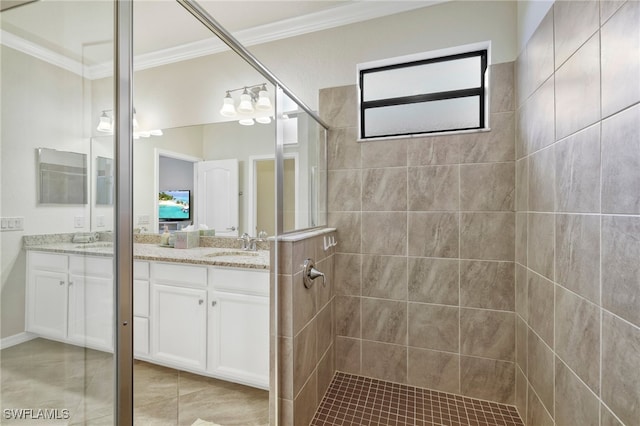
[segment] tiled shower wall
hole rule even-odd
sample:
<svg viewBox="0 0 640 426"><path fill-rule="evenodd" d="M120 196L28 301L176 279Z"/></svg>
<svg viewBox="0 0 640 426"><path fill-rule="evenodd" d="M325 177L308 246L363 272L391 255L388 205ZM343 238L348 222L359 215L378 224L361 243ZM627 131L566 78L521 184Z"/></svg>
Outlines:
<svg viewBox="0 0 640 426"><path fill-rule="evenodd" d="M335 316L336 320L335 361L337 370L387 380L514 404L515 390L515 297L514 291L515 181L515 132L514 63L503 63L491 67L491 131L471 134L362 142L356 142L356 86L348 86L324 89L320 91L320 116L330 124L328 164L328 223L337 229L338 241L335 257Z"/></svg>
<svg viewBox="0 0 640 426"><path fill-rule="evenodd" d="M640 425L640 103L640 1L596 2L556 1L518 59L516 65L518 100L516 226L516 309L517 313L516 350L516 400L518 409L528 425L603 425Z"/></svg>
<svg viewBox="0 0 640 426"><path fill-rule="evenodd" d="M308 237L286 237L291 240L279 242L278 286L279 292L279 361L279 402L281 425L288 426L309 424L335 372L334 355L334 316L333 312L334 286L334 251L332 247L324 250L324 236L335 236L335 232L327 230L325 234ZM302 266L306 258L314 259L316 268L326 275L326 286L319 277L310 289L304 288ZM271 383L274 383L274 370L272 365ZM272 405L271 416L275 413ZM275 362L275 357L271 355L271 360ZM272 350L274 340L272 335ZM272 243L272 257L274 252ZM272 265L276 261L272 258ZM271 312L275 312L272 305Z"/></svg>

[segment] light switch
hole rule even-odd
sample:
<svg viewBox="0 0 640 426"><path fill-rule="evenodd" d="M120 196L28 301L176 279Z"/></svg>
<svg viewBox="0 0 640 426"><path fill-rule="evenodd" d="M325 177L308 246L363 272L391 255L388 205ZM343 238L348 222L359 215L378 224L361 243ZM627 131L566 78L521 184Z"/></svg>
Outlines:
<svg viewBox="0 0 640 426"><path fill-rule="evenodd" d="M8 222L7 218L1 218L0 221L0 228L3 229L3 230L8 228Z"/></svg>
<svg viewBox="0 0 640 426"><path fill-rule="evenodd" d="M98 215L97 218L97 226L100 227L104 227L105 225L105 216L103 215Z"/></svg>

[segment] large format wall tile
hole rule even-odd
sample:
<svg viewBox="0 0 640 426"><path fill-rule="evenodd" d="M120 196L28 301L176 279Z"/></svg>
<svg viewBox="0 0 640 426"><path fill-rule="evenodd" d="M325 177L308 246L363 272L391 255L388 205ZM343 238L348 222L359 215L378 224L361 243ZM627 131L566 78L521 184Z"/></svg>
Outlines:
<svg viewBox="0 0 640 426"><path fill-rule="evenodd" d="M528 390L527 399L527 406L526 425L545 426L553 426L554 422L553 419L545 408L543 404L534 391L531 385Z"/></svg>
<svg viewBox="0 0 640 426"><path fill-rule="evenodd" d="M515 311L523 320L528 321L528 291L527 268L516 263L515 270Z"/></svg>
<svg viewBox="0 0 640 426"><path fill-rule="evenodd" d="M361 166L361 145L357 141L357 127L336 128L328 132L328 170L347 169L359 169Z"/></svg>
<svg viewBox="0 0 640 426"><path fill-rule="evenodd" d="M555 65L557 69L589 38L590 38L599 27L599 6L597 1L580 1L562 1L554 3L555 58Z"/></svg>
<svg viewBox="0 0 640 426"><path fill-rule="evenodd" d="M515 158L515 147L514 143L515 133L515 112L505 112L503 113L493 113L489 115L491 131L464 134L454 136L460 140L460 163L476 163L513 161Z"/></svg>
<svg viewBox="0 0 640 426"><path fill-rule="evenodd" d="M409 346L452 352L458 352L459 348L459 309L456 307L415 303L408 303L409 333Z"/></svg>
<svg viewBox="0 0 640 426"><path fill-rule="evenodd" d="M640 22L640 1L629 1L601 28L602 104L602 116L606 117L640 101L640 44L640 36L638 36L638 22Z"/></svg>
<svg viewBox="0 0 640 426"><path fill-rule="evenodd" d="M336 237L340 244L340 252L345 253L361 253L361 228L362 212L356 212L343 213L337 212L329 212L327 218L327 222L330 227L336 228Z"/></svg>
<svg viewBox="0 0 640 426"><path fill-rule="evenodd" d="M496 64L490 66L490 113L513 111L515 108L514 80L515 76L513 62Z"/></svg>
<svg viewBox="0 0 640 426"><path fill-rule="evenodd" d="M640 214L640 156L640 108L640 104L602 121L602 213L630 214Z"/></svg>
<svg viewBox="0 0 640 426"><path fill-rule="evenodd" d="M526 83L527 94L531 94L545 81L551 76L554 70L554 50L553 46L554 40L554 14L552 9L543 19L527 44L526 53L526 63L523 65L529 69L527 74L528 80Z"/></svg>
<svg viewBox="0 0 640 426"><path fill-rule="evenodd" d="M600 49L599 34L596 33L566 62L559 68L555 75L555 90L556 100L555 104L556 120L556 141L594 123L600 119Z"/></svg>
<svg viewBox="0 0 640 426"><path fill-rule="evenodd" d="M334 256L334 268L335 294L340 295L346 295L359 296L361 292L362 255L356 254L350 254L336 253Z"/></svg>
<svg viewBox="0 0 640 426"><path fill-rule="evenodd" d="M422 258L410 257L408 260L408 300L418 302L451 305L458 305L459 301L459 260Z"/></svg>
<svg viewBox="0 0 640 426"><path fill-rule="evenodd" d="M598 399L571 371L565 364L556 357L555 368L555 421L557 425L599 426L599 414Z"/></svg>
<svg viewBox="0 0 640 426"><path fill-rule="evenodd" d="M374 256L364 255L363 259L362 280L362 296L374 297L388 299L403 300L407 300L407 258L395 256Z"/></svg>
<svg viewBox="0 0 640 426"><path fill-rule="evenodd" d="M553 414L554 392L554 355L552 350L531 330L529 330L528 343L528 358L527 360L529 381L535 390L541 401L549 412ZM530 423L536 425L539 423Z"/></svg>
<svg viewBox="0 0 640 426"><path fill-rule="evenodd" d="M376 299L362 298L362 338L369 340L407 345L407 303L403 301L396 301Z"/></svg>
<svg viewBox="0 0 640 426"><path fill-rule="evenodd" d="M335 296L335 319L336 335L360 338L360 323L361 300L359 297L345 296Z"/></svg>
<svg viewBox="0 0 640 426"><path fill-rule="evenodd" d="M526 323L523 319L518 316L516 319L516 364L520 369L523 373L527 374L527 350L528 332L528 328Z"/></svg>
<svg viewBox="0 0 640 426"><path fill-rule="evenodd" d="M460 167L460 209L468 211L512 211L514 207L515 185L515 169L513 161L506 163L480 164L464 165Z"/></svg>
<svg viewBox="0 0 640 426"><path fill-rule="evenodd" d="M336 336L335 341L335 356L336 370L339 371L356 374L360 374L361 346L361 340L346 337Z"/></svg>
<svg viewBox="0 0 640 426"><path fill-rule="evenodd" d="M405 167L399 168L364 169L362 172L362 211L406 211L407 205L407 171Z"/></svg>
<svg viewBox="0 0 640 426"><path fill-rule="evenodd" d="M640 237L640 217L602 216L602 306L612 312L640 327L640 261Z"/></svg>
<svg viewBox="0 0 640 426"><path fill-rule="evenodd" d="M551 347L553 347L554 333L554 284L539 275L532 272L528 272L528 294L527 298L528 304L528 322L531 328Z"/></svg>
<svg viewBox="0 0 640 426"><path fill-rule="evenodd" d="M515 391L515 404L517 408L518 412L523 422L526 418L527 398L527 391L529 386L525 376L524 376L523 372L516 368Z"/></svg>
<svg viewBox="0 0 640 426"><path fill-rule="evenodd" d="M600 213L600 125L596 124L559 142L555 146L555 159L556 163L555 178L556 211L568 212Z"/></svg>
<svg viewBox="0 0 640 426"><path fill-rule="evenodd" d="M600 404L601 407L600 412L600 426L624 426L615 416L604 404Z"/></svg>
<svg viewBox="0 0 640 426"><path fill-rule="evenodd" d="M515 308L514 303L514 263L510 262L466 261L462 260L460 264L460 305L466 307L470 307L510 311L514 311Z"/></svg>
<svg viewBox="0 0 640 426"><path fill-rule="evenodd" d="M334 170L329 172L327 181L328 187L328 206L329 210L334 212L341 211L361 211L361 197L362 179L360 170Z"/></svg>
<svg viewBox="0 0 640 426"><path fill-rule="evenodd" d="M529 158L520 159L516 163L516 194L515 211L525 211L529 210L528 201L528 190Z"/></svg>
<svg viewBox="0 0 640 426"><path fill-rule="evenodd" d="M513 261L515 253L514 245L515 227L515 214L511 212L492 212L488 213L462 213L460 221L460 257L464 259L497 260Z"/></svg>
<svg viewBox="0 0 640 426"><path fill-rule="evenodd" d="M317 363L316 330L317 332L316 322L312 320L293 340L293 395L296 396L315 368Z"/></svg>
<svg viewBox="0 0 640 426"><path fill-rule="evenodd" d="M555 173L555 152L552 146L536 153L529 157L528 196L528 202L529 210L540 212L554 212L555 208L554 199Z"/></svg>
<svg viewBox="0 0 640 426"><path fill-rule="evenodd" d="M528 247L527 245L528 241L528 214L525 212L516 212L515 243L515 261L524 266L528 265L527 253Z"/></svg>
<svg viewBox="0 0 640 426"><path fill-rule="evenodd" d="M460 162L460 158L459 141L455 138L444 136L432 136L434 137L413 138L408 142L407 153L407 161L409 166L434 165L456 164Z"/></svg>
<svg viewBox="0 0 640 426"><path fill-rule="evenodd" d="M626 3L627 0L600 0L600 24L604 25L621 6Z"/></svg>
<svg viewBox="0 0 640 426"><path fill-rule="evenodd" d="M556 215L556 228L555 232L556 240L555 246L556 254L556 282L563 286L597 304L600 302L600 217L591 215Z"/></svg>
<svg viewBox="0 0 640 426"><path fill-rule="evenodd" d="M640 418L640 355L640 329L622 321L605 311L603 315L602 334L603 334L602 355L602 386L601 391L602 399L625 424L636 424Z"/></svg>
<svg viewBox="0 0 640 426"><path fill-rule="evenodd" d="M460 363L458 354L434 351L409 347L408 350L408 382L410 385L454 393L460 393L460 388L459 379L460 375L460 371L459 367Z"/></svg>
<svg viewBox="0 0 640 426"><path fill-rule="evenodd" d="M515 343L515 316L513 312L503 312L475 309L462 308L460 312L460 336L461 346L460 351L462 355L469 355L508 361L514 361Z"/></svg>
<svg viewBox="0 0 640 426"><path fill-rule="evenodd" d="M384 140L380 141L367 141L362 143L362 168L379 168L407 166L407 147L408 141L404 140L395 140L391 141Z"/></svg>
<svg viewBox="0 0 640 426"><path fill-rule="evenodd" d="M353 127L357 126L357 89L355 85L349 85L347 86L335 87L327 89L321 89L319 92L319 114L332 128Z"/></svg>
<svg viewBox="0 0 640 426"><path fill-rule="evenodd" d="M406 255L407 237L407 212L362 212L362 245L363 253L397 255Z"/></svg>
<svg viewBox="0 0 640 426"><path fill-rule="evenodd" d="M408 209L412 211L435 211L439 210L452 211L459 209L459 166L434 166L412 167L408 168Z"/></svg>
<svg viewBox="0 0 640 426"><path fill-rule="evenodd" d="M556 290L555 319L555 350L557 354L595 393L599 393L600 355L600 311L599 307L568 291L559 286Z"/></svg>
<svg viewBox="0 0 640 426"><path fill-rule="evenodd" d="M459 234L458 213L426 213L410 212L408 215L408 251L410 256L439 257L451 258L458 257L459 245Z"/></svg>
<svg viewBox="0 0 640 426"><path fill-rule="evenodd" d="M555 129L554 100L554 93L555 81L554 77L550 77L526 102L521 119L522 117L523 134L526 153L531 154L553 143L555 140L554 127Z"/></svg>
<svg viewBox="0 0 640 426"><path fill-rule="evenodd" d="M527 263L529 268L549 279L553 279L554 275L554 241L555 215L543 213L529 213L528 218L527 247Z"/></svg>
<svg viewBox="0 0 640 426"><path fill-rule="evenodd" d="M362 374L370 377L402 383L406 383L407 379L407 347L403 346L367 341L362 341Z"/></svg>
<svg viewBox="0 0 640 426"><path fill-rule="evenodd" d="M515 376L515 368L514 363L510 362L479 358L465 356L461 356L460 363L460 380L461 390L463 394L482 399L500 402L509 404L513 404L514 400Z"/></svg>

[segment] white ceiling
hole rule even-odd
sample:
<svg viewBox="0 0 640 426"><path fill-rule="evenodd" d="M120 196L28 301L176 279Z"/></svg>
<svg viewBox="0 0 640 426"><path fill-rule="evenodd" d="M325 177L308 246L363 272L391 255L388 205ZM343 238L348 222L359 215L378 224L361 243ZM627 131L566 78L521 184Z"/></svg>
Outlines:
<svg viewBox="0 0 640 426"><path fill-rule="evenodd" d="M70 68L84 69L83 75L104 76L113 55L113 2L101 0L64 1L58 0L43 0L1 12L2 43L21 50L37 51L44 56L60 56L57 62L74 61ZM300 1L296 0L204 0L199 2L212 16L245 45L255 44L428 6L444 1L414 0L410 1L344 0L339 1L321 0ZM134 54L141 69L224 50L224 46L202 25L174 0L136 0L134 4ZM99 68L87 72L92 67Z"/></svg>

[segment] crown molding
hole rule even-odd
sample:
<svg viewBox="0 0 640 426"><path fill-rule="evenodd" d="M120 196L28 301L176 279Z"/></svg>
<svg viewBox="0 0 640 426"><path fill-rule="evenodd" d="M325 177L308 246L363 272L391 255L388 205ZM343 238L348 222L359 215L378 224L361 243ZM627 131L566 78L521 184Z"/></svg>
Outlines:
<svg viewBox="0 0 640 426"><path fill-rule="evenodd" d="M297 17L287 19L235 32L234 36L243 46L251 46L328 29L413 10L445 2L451 0L434 0L430 1L361 1ZM217 37L211 38L135 56L134 67L136 71L160 66L223 52L230 49ZM111 76L113 72L113 61L87 67L75 61L6 32L2 31L2 44L12 47L92 80Z"/></svg>

